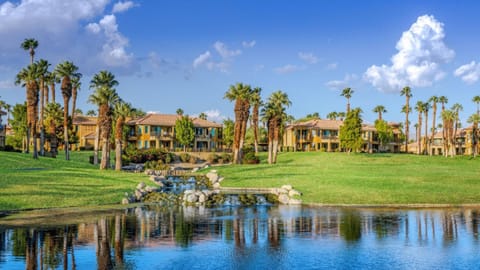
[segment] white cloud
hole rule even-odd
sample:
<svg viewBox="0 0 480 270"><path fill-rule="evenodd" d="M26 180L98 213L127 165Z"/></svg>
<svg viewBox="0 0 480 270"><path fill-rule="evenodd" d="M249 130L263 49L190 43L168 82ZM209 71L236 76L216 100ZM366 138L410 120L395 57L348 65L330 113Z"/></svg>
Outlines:
<svg viewBox="0 0 480 270"><path fill-rule="evenodd" d="M299 52L298 55L300 59L310 64L314 64L318 63L319 59L312 53Z"/></svg>
<svg viewBox="0 0 480 270"><path fill-rule="evenodd" d="M1 80L0 83L0 89L10 89L15 87L14 82L10 80Z"/></svg>
<svg viewBox="0 0 480 270"><path fill-rule="evenodd" d="M328 69L326 70L334 70L338 68L338 63L334 62L335 63L329 63L326 68Z"/></svg>
<svg viewBox="0 0 480 270"><path fill-rule="evenodd" d="M216 41L213 46L218 53L220 54L223 59L227 59L232 57L240 55L243 52L240 50L228 50L227 46L223 43L219 41Z"/></svg>
<svg viewBox="0 0 480 270"><path fill-rule="evenodd" d="M358 75L354 74L346 74L343 80L333 80L326 83L325 85L329 88L333 90L341 90L347 87L351 87L351 84L358 80L359 79Z"/></svg>
<svg viewBox="0 0 480 270"><path fill-rule="evenodd" d="M196 68L206 63L211 58L211 54L210 51L206 51L206 52L198 56L193 62L193 67Z"/></svg>
<svg viewBox="0 0 480 270"><path fill-rule="evenodd" d="M133 54L126 53L126 48L129 44L129 40L121 34L118 30L118 26L115 15L106 15L97 23L91 23L87 25L86 29L92 33L98 35L103 35L104 39L104 43L101 51L99 54L101 58L107 66L114 67L124 67L128 66L132 63L133 59Z"/></svg>
<svg viewBox="0 0 480 270"><path fill-rule="evenodd" d="M227 117L223 116L219 110L217 109L213 109L203 112L207 115L207 119L210 121L212 121L218 123L222 123L223 121L223 120L227 119ZM197 114L196 116L197 118L199 114Z"/></svg>
<svg viewBox="0 0 480 270"><path fill-rule="evenodd" d="M463 65L458 68L454 71L454 75L457 77L461 77L461 78L464 82L468 84L472 84L476 82L480 79L480 63L475 63L477 62L473 61L468 64Z"/></svg>
<svg viewBox="0 0 480 270"><path fill-rule="evenodd" d="M123 2L122 1L115 3L112 10L112 13L119 13L124 12L130 9L135 6L135 3L131 1L127 1Z"/></svg>
<svg viewBox="0 0 480 270"><path fill-rule="evenodd" d="M296 65L288 64L281 67L278 67L274 69L276 73L283 74L292 73L294 72L302 69L303 68Z"/></svg>
<svg viewBox="0 0 480 270"><path fill-rule="evenodd" d="M253 40L249 42L245 41L242 42L242 46L245 48L252 48L256 45L256 41L254 40Z"/></svg>
<svg viewBox="0 0 480 270"><path fill-rule="evenodd" d="M400 91L400 89L407 85L415 87L426 87L443 78L445 74L440 68L441 64L448 62L455 57L455 52L447 47L444 42L444 33L443 24L430 15L424 15L417 18L417 21L411 25L410 29L404 32L396 45L397 53L391 57L391 66L383 65L379 66L373 65L367 69L364 75L364 79L380 90L387 92Z"/></svg>

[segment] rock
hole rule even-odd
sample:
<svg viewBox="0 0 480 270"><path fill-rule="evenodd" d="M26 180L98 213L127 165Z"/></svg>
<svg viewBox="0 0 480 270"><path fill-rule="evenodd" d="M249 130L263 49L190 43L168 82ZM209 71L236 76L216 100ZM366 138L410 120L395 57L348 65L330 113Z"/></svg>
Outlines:
<svg viewBox="0 0 480 270"><path fill-rule="evenodd" d="M189 203L193 203L197 202L198 198L194 193L190 193L192 194L188 194L186 197L186 201Z"/></svg>
<svg viewBox="0 0 480 270"><path fill-rule="evenodd" d="M277 191L278 195L283 194L288 194L289 192L289 191L283 188L281 188L277 189Z"/></svg>
<svg viewBox="0 0 480 270"><path fill-rule="evenodd" d="M143 197L144 193L139 190L137 190L139 189L135 190L135 195L134 193L135 198L137 201L141 201Z"/></svg>
<svg viewBox="0 0 480 270"><path fill-rule="evenodd" d="M294 188L290 185L283 185L281 188L286 190L289 191L293 189Z"/></svg>
<svg viewBox="0 0 480 270"><path fill-rule="evenodd" d="M220 187L220 183L217 182L213 184L213 188L215 189L219 189Z"/></svg>
<svg viewBox="0 0 480 270"><path fill-rule="evenodd" d="M193 174L194 173L198 171L199 169L200 168L196 167L192 169Z"/></svg>
<svg viewBox="0 0 480 270"><path fill-rule="evenodd" d="M223 181L224 179L224 177L220 177L218 180L219 183Z"/></svg>
<svg viewBox="0 0 480 270"><path fill-rule="evenodd" d="M124 205L129 204L130 203L128 198L123 198L121 203Z"/></svg>
<svg viewBox="0 0 480 270"><path fill-rule="evenodd" d="M204 203L206 201L207 197L205 194L201 193L198 197L198 202L200 203Z"/></svg>
<svg viewBox="0 0 480 270"><path fill-rule="evenodd" d="M293 197L297 195L300 196L301 196L301 193L299 191L295 190L291 189L293 190L290 190L288 194L290 196L288 197Z"/></svg>
<svg viewBox="0 0 480 270"><path fill-rule="evenodd" d="M146 192L149 193L156 191L157 191L157 188L155 187L150 186L146 186L145 189Z"/></svg>
<svg viewBox="0 0 480 270"><path fill-rule="evenodd" d="M207 164L202 168L206 168L205 169L210 167L211 166Z"/></svg>
<svg viewBox="0 0 480 270"><path fill-rule="evenodd" d="M184 193L186 195L190 194L194 194L196 192L193 190L185 190Z"/></svg>
<svg viewBox="0 0 480 270"><path fill-rule="evenodd" d="M154 171L150 169L147 169L147 171L146 169L144 173L147 175L153 175L154 173Z"/></svg>
<svg viewBox="0 0 480 270"><path fill-rule="evenodd" d="M278 196L278 200L280 204L288 204L290 200L290 199L287 194L281 194Z"/></svg>
<svg viewBox="0 0 480 270"><path fill-rule="evenodd" d="M302 201L297 199L290 199L288 202L289 205L301 205L302 203Z"/></svg>
<svg viewBox="0 0 480 270"><path fill-rule="evenodd" d="M141 190L145 188L146 186L147 185L143 182L141 182L137 185L136 189Z"/></svg>

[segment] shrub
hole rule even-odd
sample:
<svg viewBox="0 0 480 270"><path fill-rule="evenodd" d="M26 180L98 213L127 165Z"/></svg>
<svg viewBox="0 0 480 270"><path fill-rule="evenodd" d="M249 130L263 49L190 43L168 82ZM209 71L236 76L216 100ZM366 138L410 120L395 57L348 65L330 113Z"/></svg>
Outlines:
<svg viewBox="0 0 480 270"><path fill-rule="evenodd" d="M248 152L244 154L243 161L244 164L257 164L259 163L259 159L255 154L254 152Z"/></svg>
<svg viewBox="0 0 480 270"><path fill-rule="evenodd" d="M231 161L232 159L232 155L227 153L223 153L221 154L221 158L225 164L226 163L227 163Z"/></svg>
<svg viewBox="0 0 480 270"><path fill-rule="evenodd" d="M174 160L175 156L175 155L171 153L167 153L165 157L164 163L165 162L167 164L171 163Z"/></svg>
<svg viewBox="0 0 480 270"><path fill-rule="evenodd" d="M188 162L189 162L190 158L190 155L187 153L181 153L180 156L180 160L185 163Z"/></svg>

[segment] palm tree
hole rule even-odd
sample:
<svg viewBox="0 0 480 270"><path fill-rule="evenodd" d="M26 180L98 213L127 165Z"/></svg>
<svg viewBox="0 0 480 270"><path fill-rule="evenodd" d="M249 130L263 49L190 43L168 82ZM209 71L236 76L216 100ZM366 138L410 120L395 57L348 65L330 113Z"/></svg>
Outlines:
<svg viewBox="0 0 480 270"><path fill-rule="evenodd" d="M331 112L326 115L327 119L332 120L337 120L338 114L338 113L334 111L332 112Z"/></svg>
<svg viewBox="0 0 480 270"><path fill-rule="evenodd" d="M103 70L96 74L95 74L90 83L90 89L94 89L99 92L103 88L112 88L118 85L118 81L116 80L114 75L110 71ZM94 146L94 164L97 165L98 163L98 156L100 136L100 114L98 120L97 118L96 132ZM100 106L100 103L92 102L97 105Z"/></svg>
<svg viewBox="0 0 480 270"><path fill-rule="evenodd" d="M468 118L468 122L472 124L472 134L471 141L472 139L471 148L472 146L471 153L474 158L475 157L478 155L478 145L479 135L478 124L480 121L480 116L477 112L477 114L473 114Z"/></svg>
<svg viewBox="0 0 480 270"><path fill-rule="evenodd" d="M424 108L425 110L424 103L420 101L418 101L415 107L415 109L418 113L417 132L417 142L418 146L417 150L417 154L421 154L422 153L421 142L421 136L422 118L422 113L424 113Z"/></svg>
<svg viewBox="0 0 480 270"><path fill-rule="evenodd" d="M445 110L445 104L449 103L448 102L448 98L445 96L441 96L438 98L438 102L440 102L442 106L441 109L441 116ZM447 148L447 136L445 128L442 131L442 136L443 148L443 152L445 152Z"/></svg>
<svg viewBox="0 0 480 270"><path fill-rule="evenodd" d="M373 112L378 113L378 120L381 121L382 119L382 113L386 113L387 111L383 105L380 105L376 106L373 110Z"/></svg>
<svg viewBox="0 0 480 270"><path fill-rule="evenodd" d="M268 164L275 164L277 160L278 147L282 132L287 116L285 112L286 108L290 106L291 102L289 99L287 94L279 90L280 91L273 92L268 99L268 100L262 111L262 114L266 120L268 124Z"/></svg>
<svg viewBox="0 0 480 270"><path fill-rule="evenodd" d="M39 122L40 126L39 125L40 133L40 156L44 156L45 133L44 125L43 125L45 102L45 91L46 87L45 81L49 74L48 69L51 64L46 60L42 59L41 59L37 62L38 66L40 87L40 118Z"/></svg>
<svg viewBox="0 0 480 270"><path fill-rule="evenodd" d="M182 116L184 114L184 110L180 108L179 107L176 111L176 114Z"/></svg>
<svg viewBox="0 0 480 270"><path fill-rule="evenodd" d="M347 115L350 110L350 99L354 92L355 91L350 88L346 88L342 90L341 96L344 96L347 100L347 109L346 114L347 112Z"/></svg>
<svg viewBox="0 0 480 270"><path fill-rule="evenodd" d="M50 147L50 152L52 155L52 157L55 157L57 153L57 145L58 141L56 133L57 129L57 126L62 125L63 111L60 104L56 103L48 103L45 108L45 113L44 126L47 126L48 131L48 135Z"/></svg>
<svg viewBox="0 0 480 270"><path fill-rule="evenodd" d="M477 114L480 115L480 96L476 95L478 96L474 96L472 99L473 102L476 103L477 107Z"/></svg>
<svg viewBox="0 0 480 270"><path fill-rule="evenodd" d="M430 151L430 155L433 155L433 150L432 145L436 131L436 121L437 105L438 101L439 103L439 98L436 96L432 96L431 98L430 96L429 102L433 103L431 105L431 106L433 110L432 123L432 133L430 137L429 144Z"/></svg>
<svg viewBox="0 0 480 270"><path fill-rule="evenodd" d="M29 51L29 52L31 59L31 63L29 64L33 64L34 60L35 50L38 46L38 41L32 38L28 38L30 39L25 39L21 44L21 49L22 47L25 51Z"/></svg>
<svg viewBox="0 0 480 270"><path fill-rule="evenodd" d="M51 102L54 103L56 102L55 87L56 83L60 83L61 82L59 76L54 72L50 72L48 76L44 79L46 79L46 83L49 84L51 93Z"/></svg>
<svg viewBox="0 0 480 270"><path fill-rule="evenodd" d="M77 96L79 89L80 91L81 83L80 81L81 75L80 73L79 76L72 77L72 105L71 116L72 120L74 119L76 112L76 108Z"/></svg>
<svg viewBox="0 0 480 270"><path fill-rule="evenodd" d="M455 155L454 154L454 148L451 146L454 146L453 137L453 126L455 119L455 114L453 111L449 110L443 110L441 115L442 117L444 134L446 139L444 143L444 154L446 157L450 155L451 156Z"/></svg>
<svg viewBox="0 0 480 270"><path fill-rule="evenodd" d="M409 107L409 101L412 96L411 88L409 86L405 86L401 91L400 94L401 96L405 96L406 97L405 110L406 117L405 124L405 152L408 153L408 149L409 133L409 124L408 115L410 112L411 111Z"/></svg>
<svg viewBox="0 0 480 270"><path fill-rule="evenodd" d="M122 154L123 146L122 148L123 140L123 133L126 117L131 116L132 112L132 107L130 103L126 103L120 100L119 102L115 104L114 109L114 114L116 119L115 130L115 147L116 145L115 154L116 159L115 166L115 170L121 171L122 167Z"/></svg>
<svg viewBox="0 0 480 270"><path fill-rule="evenodd" d="M425 127L424 142L423 146L424 150L423 149L423 154L428 154L428 146L429 144L427 143L428 137L428 113L430 108L430 104L428 102L424 102L426 103L423 103L423 110L425 122Z"/></svg>
<svg viewBox="0 0 480 270"><path fill-rule="evenodd" d="M11 124L10 123L10 114L12 110L12 106L9 104L5 104L4 107L7 113L7 125Z"/></svg>
<svg viewBox="0 0 480 270"><path fill-rule="evenodd" d="M252 112L251 124L253 128L254 138L254 143L255 153L258 154L258 140L259 142L258 135L258 130L259 114L260 106L262 105L261 94L262 89L259 87L253 88L253 92L251 96L251 101L250 101L253 107Z"/></svg>
<svg viewBox="0 0 480 270"><path fill-rule="evenodd" d="M457 131L460 127L461 123L460 124L459 112L462 111L463 111L463 107L461 104L457 103L455 103L454 105L453 103L451 110L454 111L454 118L455 116L454 122L454 126L453 139L455 150L456 150L457 144ZM462 148L460 144L459 146L459 151L461 155L462 153ZM455 152L456 155L456 151Z"/></svg>
<svg viewBox="0 0 480 270"><path fill-rule="evenodd" d="M340 119L342 122L346 116L346 113L344 112L338 112L337 115Z"/></svg>
<svg viewBox="0 0 480 270"><path fill-rule="evenodd" d="M208 117L206 113L203 112L199 114L198 118L202 119L203 120L207 120Z"/></svg>
<svg viewBox="0 0 480 270"><path fill-rule="evenodd" d="M86 113L87 116L96 116L96 114L95 110L88 110Z"/></svg>
<svg viewBox="0 0 480 270"><path fill-rule="evenodd" d="M38 156L36 138L36 128L38 119L39 85L37 80L39 76L39 69L37 63L33 63L26 68L22 69L16 76L15 84L20 84L26 88L27 110L27 142L26 153L29 153L28 149L28 145L30 141L30 135L33 139L33 158L37 160Z"/></svg>
<svg viewBox="0 0 480 270"><path fill-rule="evenodd" d="M244 138L245 138L246 128L249 117L250 106L250 102L251 96L253 92L250 85L245 85L242 83L238 83L235 85L231 85L229 89L225 94L224 98L228 99L230 101L235 101L234 111L235 113L235 126L234 131L233 154L233 163L240 164L242 161L243 153L242 153Z"/></svg>
<svg viewBox="0 0 480 270"><path fill-rule="evenodd" d="M72 63L74 62L66 61L57 65L55 69L55 74L62 78L61 89L64 102L64 126L63 124L64 141L65 159L68 160L70 159L69 152L69 135L68 137L69 119L68 115L69 113L69 102L72 95L72 78L81 76L81 74L77 72L79 68Z"/></svg>

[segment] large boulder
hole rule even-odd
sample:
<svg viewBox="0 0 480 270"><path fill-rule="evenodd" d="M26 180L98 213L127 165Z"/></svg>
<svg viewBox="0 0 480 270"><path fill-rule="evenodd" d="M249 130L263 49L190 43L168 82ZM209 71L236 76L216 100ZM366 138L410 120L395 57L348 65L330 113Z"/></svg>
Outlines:
<svg viewBox="0 0 480 270"><path fill-rule="evenodd" d="M295 190L291 189L293 190L290 190L288 194L290 196L288 197L301 196L301 193L299 191Z"/></svg>
<svg viewBox="0 0 480 270"><path fill-rule="evenodd" d="M207 201L207 197L204 193L200 193L200 195L198 197L198 202L201 203L205 203L206 199Z"/></svg>
<svg viewBox="0 0 480 270"><path fill-rule="evenodd" d="M221 183L217 182L213 184L213 189L219 189L220 188L220 184Z"/></svg>
<svg viewBox="0 0 480 270"><path fill-rule="evenodd" d="M281 194L278 196L278 200L280 204L288 204L290 200L289 196L286 194Z"/></svg>
<svg viewBox="0 0 480 270"><path fill-rule="evenodd" d="M196 194L194 193L189 193L191 194L187 194L186 197L186 201L189 203L193 203L197 202L198 198Z"/></svg>

